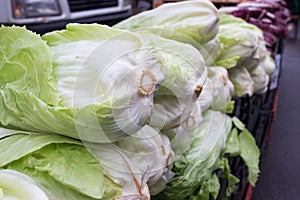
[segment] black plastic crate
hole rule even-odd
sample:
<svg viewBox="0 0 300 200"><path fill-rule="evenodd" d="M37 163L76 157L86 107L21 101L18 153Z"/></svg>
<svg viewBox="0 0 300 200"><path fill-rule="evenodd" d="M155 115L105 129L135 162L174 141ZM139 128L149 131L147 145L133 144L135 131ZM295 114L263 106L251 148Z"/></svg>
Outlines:
<svg viewBox="0 0 300 200"><path fill-rule="evenodd" d="M271 110L273 109L275 100L277 95L278 89L274 89L272 90L268 90L266 98L264 102L264 104L262 108L262 109Z"/></svg>
<svg viewBox="0 0 300 200"><path fill-rule="evenodd" d="M238 174L239 166L240 166L242 162L242 158L240 156L236 156L234 157L230 157L229 160L229 164L231 171L231 172L233 175L237 175Z"/></svg>
<svg viewBox="0 0 300 200"><path fill-rule="evenodd" d="M227 180L226 180L222 178L218 181L220 181L220 189L217 199L218 200L225 196L226 196L226 191L228 184Z"/></svg>
<svg viewBox="0 0 300 200"><path fill-rule="evenodd" d="M249 95L245 95L241 97L234 97L233 100L235 103L235 105L234 110L231 116L234 116L238 118L245 124L247 123L248 119L249 112L250 108L250 99Z"/></svg>
<svg viewBox="0 0 300 200"><path fill-rule="evenodd" d="M258 117L257 122L254 127L254 129L252 133L256 141L256 143L260 149L263 145L263 139L267 133L270 125L271 115L271 110L267 109L261 109Z"/></svg>
<svg viewBox="0 0 300 200"><path fill-rule="evenodd" d="M254 130L259 117L262 105L263 97L259 95L255 95L251 97L250 100L248 115L248 119L246 125L246 127L252 134Z"/></svg>
<svg viewBox="0 0 300 200"><path fill-rule="evenodd" d="M235 175L240 179L239 185L238 183L236 192L234 192L230 198L230 200L239 200L243 199L246 194L248 186L249 182L248 184L247 178L248 174L248 170L245 164L243 163L241 163L238 170L238 174Z"/></svg>
<svg viewBox="0 0 300 200"><path fill-rule="evenodd" d="M223 199L221 198L226 195L226 189L228 184L227 180L222 177L222 171L223 170L219 169L214 172L217 176L219 180L220 186L220 190L216 199L217 200ZM209 199L210 200L214 200L214 199L211 195Z"/></svg>

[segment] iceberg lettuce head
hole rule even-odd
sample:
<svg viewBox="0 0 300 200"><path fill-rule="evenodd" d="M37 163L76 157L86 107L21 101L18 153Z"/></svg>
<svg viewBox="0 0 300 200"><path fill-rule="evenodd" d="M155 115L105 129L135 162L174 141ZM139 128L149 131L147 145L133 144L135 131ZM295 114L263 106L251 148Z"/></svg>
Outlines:
<svg viewBox="0 0 300 200"><path fill-rule="evenodd" d="M56 133L87 141L104 143L118 140L141 129L149 119L153 110L153 99L155 91L164 79L161 60L152 44L135 33L111 28L107 26L94 24L68 24L66 30L50 32L41 37L21 27L0 27L0 43L2 44L0 54L0 122L2 126L24 130L51 133Z"/></svg>

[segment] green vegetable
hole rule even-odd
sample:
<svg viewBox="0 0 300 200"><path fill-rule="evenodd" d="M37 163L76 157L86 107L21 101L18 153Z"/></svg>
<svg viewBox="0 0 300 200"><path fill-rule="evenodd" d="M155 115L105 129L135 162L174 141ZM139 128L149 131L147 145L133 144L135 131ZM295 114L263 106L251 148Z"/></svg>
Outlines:
<svg viewBox="0 0 300 200"><path fill-rule="evenodd" d="M207 66L211 66L214 65L214 62L217 56L218 56L219 50L219 41L218 37L216 37L201 46L201 48L198 47L197 49L199 50L203 57Z"/></svg>
<svg viewBox="0 0 300 200"><path fill-rule="evenodd" d="M258 64L259 60L257 49L258 47L257 43L258 39L254 32L242 27L235 24L226 24L224 25L220 25L219 28L218 37L220 42L219 47L219 54L216 59L215 62L216 65L225 67L226 69L230 69L238 66L242 66L254 68Z"/></svg>
<svg viewBox="0 0 300 200"><path fill-rule="evenodd" d="M230 133L227 140L226 150L225 153L227 153L233 156L237 156L240 148L240 144L238 138L238 130L235 128L233 128Z"/></svg>
<svg viewBox="0 0 300 200"><path fill-rule="evenodd" d="M173 170L175 174L174 178L168 183L166 189L158 195L158 199L183 199L188 198L193 195L196 191L200 191L200 187L202 189L201 193L206 193L205 188L201 185L208 181L208 177L211 177L213 171L218 168L218 161L225 148L227 137L231 129L231 118L220 112L208 110L204 115L203 121L199 128L194 131L194 137L192 142L188 149L177 159L175 160ZM206 189L211 190L209 186Z"/></svg>
<svg viewBox="0 0 300 200"><path fill-rule="evenodd" d="M3 200L26 200L30 199L31 200L49 200L49 199L42 189L38 187L34 181L28 176L19 172L11 170L0 170L0 199Z"/></svg>
<svg viewBox="0 0 300 200"><path fill-rule="evenodd" d="M208 77L207 77L206 81L203 86L202 91L197 101L199 104L201 108L202 112L204 112L208 110L211 106L213 102L214 84L212 80Z"/></svg>
<svg viewBox="0 0 300 200"><path fill-rule="evenodd" d="M260 65L256 68L256 69L250 72L250 74L254 84L253 83L254 91L252 91L256 94L258 94L265 93L268 89L269 80L269 76L266 73L264 68Z"/></svg>
<svg viewBox="0 0 300 200"><path fill-rule="evenodd" d="M233 96L234 92L234 88L233 84L230 80L228 75L228 71L224 68L220 67L211 66L207 68L208 72L208 77L206 83L205 83L202 91L197 101L200 105L203 112L204 112L209 109L228 113L231 113L233 109L233 105L231 100L231 96Z"/></svg>
<svg viewBox="0 0 300 200"><path fill-rule="evenodd" d="M137 34L100 25L93 24L89 25L69 24L66 30L52 32L43 36L43 40L37 35L21 27L0 27L1 58L0 67L0 122L2 126L37 132L56 133L87 141L104 143L118 140L141 129L150 118L153 108L153 96L159 85L164 79L160 57L151 43Z"/></svg>
<svg viewBox="0 0 300 200"><path fill-rule="evenodd" d="M220 27L220 31L218 35L221 42L221 52L216 60L216 63L224 66L229 69L234 67L245 68L249 71L253 81L252 85L249 78L245 69L241 69L231 72L231 76L234 80L233 81L237 90L235 96L240 96L246 94L252 95L252 93L260 94L266 92L268 84L271 77L274 72L275 66L272 62L264 40L263 32L257 27L239 18L226 14L220 14L220 19L219 23ZM253 84L253 89L250 88ZM240 73L244 75L237 75ZM244 83L241 79L245 80Z"/></svg>
<svg viewBox="0 0 300 200"><path fill-rule="evenodd" d="M230 196L239 180L231 172L227 156L240 156L248 168L250 184L255 185L259 172L259 150L252 135L238 118L226 116L226 112L232 112L233 108L231 97L264 92L275 68L274 62L267 52L261 30L240 19L222 14L220 23L217 10L209 0L193 0L170 4L165 4L155 9L141 13L111 27L95 24L68 24L65 30L52 32L40 36L22 27L0 27L0 199L48 199L55 200L72 199L81 200L112 199L121 200L142 199L149 200L151 195L158 199L217 199L221 184L215 170L222 171L221 178L228 180L226 196ZM19 192L15 185L22 187Z"/></svg>
<svg viewBox="0 0 300 200"><path fill-rule="evenodd" d="M236 17L230 14L226 14L226 11L225 14L222 10L227 8L220 8L219 10L218 8L220 19L218 23L220 25L230 24L234 23L239 25L242 24L246 23L247 22L243 19L238 17Z"/></svg>
<svg viewBox="0 0 300 200"><path fill-rule="evenodd" d="M251 133L245 129L240 133L239 137L241 149L241 156L243 159L248 168L249 171L248 180L249 181L251 185L255 186L256 180L257 182L259 172L260 172L258 163L259 163L260 152L255 142L255 140Z"/></svg>
<svg viewBox="0 0 300 200"><path fill-rule="evenodd" d="M154 43L157 51L161 56L163 65L165 66L163 71L166 77L164 82L160 86L154 98L155 109L154 110L153 117L151 117L150 125L156 127L164 129L169 129L179 125L188 118L206 80L207 72L204 61L200 53L195 48L190 45L167 39L151 34L143 34Z"/></svg>
<svg viewBox="0 0 300 200"><path fill-rule="evenodd" d="M215 199L217 199L218 194L220 189L220 185L218 177L217 178L216 174L212 174L211 176L207 177L207 179L202 183L201 188L197 194L198 195L192 195L188 198L191 200L195 200L199 199L204 200L209 200L210 196L211 196Z"/></svg>
<svg viewBox="0 0 300 200"><path fill-rule="evenodd" d="M0 168L4 168L18 171L27 175L34 179L37 183L46 193L52 199L63 199L67 196L78 196L78 199L109 199L114 197L121 196L121 186L113 182L103 174L103 169L98 160L93 157L86 149L81 142L72 139L57 135L33 134L28 133L26 134L16 134L0 139L0 146L1 150L0 159Z"/></svg>
<svg viewBox="0 0 300 200"><path fill-rule="evenodd" d="M233 117L232 120L232 121L237 128L241 130L244 130L246 128L245 124L242 124L244 123L240 121L237 117Z"/></svg>
<svg viewBox="0 0 300 200"><path fill-rule="evenodd" d="M194 131L199 128L199 127L202 123L203 119L201 107L199 102L197 101L194 106L188 118L182 123L178 126L170 129L165 129L161 130L161 133L165 135L170 139L171 145L172 148L175 154L175 160L179 157L180 157L183 152L187 151L191 144L193 139Z"/></svg>
<svg viewBox="0 0 300 200"><path fill-rule="evenodd" d="M229 163L227 158L223 157L222 157L219 162L219 169L223 170L222 171L222 179L223 177L226 181L227 179L227 184L225 196L226 198L222 197L225 199L228 199L232 193L236 191L237 185L235 184L239 183L239 179L232 174L231 171Z"/></svg>
<svg viewBox="0 0 300 200"><path fill-rule="evenodd" d="M133 198L149 198L149 186L152 193L154 193L162 191L168 181L172 176L171 170L174 156L169 140L167 137L160 134L154 129L146 125L138 132L129 137L123 139L115 143L107 144L101 144L101 145L86 143L86 146L90 149L92 154L98 159L104 168L105 174L111 178L115 182L119 183L123 186L122 193L124 198L127 196Z"/></svg>
<svg viewBox="0 0 300 200"><path fill-rule="evenodd" d="M212 86L211 91L213 98L212 104L210 108L210 109L223 112L225 113L227 111L227 107L229 107L231 103L231 97L234 93L234 86L230 80L226 69L222 67L208 67L208 76L212 82ZM201 94L200 97L201 99Z"/></svg>
<svg viewBox="0 0 300 200"><path fill-rule="evenodd" d="M202 47L200 44L204 44L209 41L213 39L216 35L218 30L218 13L216 8L210 1L206 0L193 0L189 1L180 2L173 4L164 4L155 9L138 14L131 17L118 23L113 27L124 29L138 31L142 31L140 30L151 32L162 36L163 37L194 45L197 49Z"/></svg>
<svg viewBox="0 0 300 200"><path fill-rule="evenodd" d="M254 138L248 130L243 126L241 126L242 124L243 123L236 118L234 118L233 122L237 128L233 129L230 134L228 139L226 148L225 153L227 153L232 156L240 155L248 168L249 175L248 176L248 180L250 184L254 186L258 178L259 170L259 164L260 152L257 146ZM240 132L239 134L237 133Z"/></svg>
<svg viewBox="0 0 300 200"><path fill-rule="evenodd" d="M264 59L260 62L261 67L265 70L266 74L268 75L270 80L271 80L272 77L274 73L276 68L275 63L273 59L270 55L266 55Z"/></svg>
<svg viewBox="0 0 300 200"><path fill-rule="evenodd" d="M252 79L250 74L246 68L242 67L237 67L239 68L234 68L230 70L229 71L229 77L234 86L234 96L238 97L241 96L248 94L250 96L252 96L254 92L254 83Z"/></svg>
<svg viewBox="0 0 300 200"><path fill-rule="evenodd" d="M230 69L234 67L245 67L251 71L255 69L258 65L262 56L268 53L267 52L264 41L262 31L253 25L249 24L245 21L236 17L229 15L225 14L221 14L219 24L219 31L217 36L220 42L219 47L219 54L215 61L216 65L226 67L224 68Z"/></svg>
<svg viewBox="0 0 300 200"><path fill-rule="evenodd" d="M59 135L22 133L17 135L15 131L11 131L11 135L5 137L0 140L0 168L11 169L24 173L33 178L42 189L53 199L70 199L75 198L84 200L121 198L119 199L138 197L149 198L151 189L152 193L157 193L163 190L166 184L174 175L171 171L174 155L168 138L149 126L144 126L140 131L115 143L105 144L82 142Z"/></svg>

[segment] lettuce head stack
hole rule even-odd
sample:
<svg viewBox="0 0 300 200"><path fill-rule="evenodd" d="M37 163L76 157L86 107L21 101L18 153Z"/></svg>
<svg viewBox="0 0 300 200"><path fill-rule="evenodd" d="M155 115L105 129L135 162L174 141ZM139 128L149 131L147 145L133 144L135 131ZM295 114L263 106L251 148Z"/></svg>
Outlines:
<svg viewBox="0 0 300 200"><path fill-rule="evenodd" d="M121 199L127 196L132 198L145 197L150 197L148 185L157 188L156 190L161 191L164 187L159 181L172 177L171 168L173 160L173 155L168 138L159 134L152 128L146 125L137 133L118 142L99 145L95 143L83 143L77 140L63 136L20 131L1 128L0 133L1 138L0 143L0 168L17 171L31 177L38 186L46 193L48 198L53 200L70 199L80 199L84 200L101 199ZM0 183L0 188L8 189L12 183L11 181L7 183Z"/></svg>
<svg viewBox="0 0 300 200"><path fill-rule="evenodd" d="M215 61L216 64L224 67L229 70L230 78L234 84L235 88L235 92L234 96L242 96L248 94L249 96L266 92L270 78L274 72L275 68L275 65L266 47L266 44L264 40L263 33L259 28L239 18L226 14L220 14L219 28L218 37L220 42L219 47L219 53Z"/></svg>
<svg viewBox="0 0 300 200"><path fill-rule="evenodd" d="M207 0L191 0L189 1L185 1L174 3L164 4L153 10L143 12L133 16L114 25L114 27L138 32L150 32L165 38L189 44L195 47L202 55L206 64L208 65L212 64L218 52L218 38L216 37L219 27L218 28L219 15L218 11L211 1Z"/></svg>
<svg viewBox="0 0 300 200"><path fill-rule="evenodd" d="M249 173L248 180L254 186L258 176L259 150L256 145L255 140L240 121L236 118L232 118L219 111L208 110L203 116L203 120L199 128L195 130L192 142L188 149L184 152L175 160L173 170L174 176L167 185L166 189L157 195L157 199L209 199L210 195L216 199L220 189L219 177L215 174L216 170L221 169L223 176L221 177L228 181L227 189L227 198L234 190L235 184L239 182L238 178L231 174L230 168L228 164L228 156L235 156L240 155L248 167Z"/></svg>
<svg viewBox="0 0 300 200"><path fill-rule="evenodd" d="M163 5L153 10L135 15L111 27L97 24L68 24L64 30L50 32L41 36L27 30L23 27L0 27L0 198L22 198L13 183L22 185L30 199L49 199L53 200L76 199L80 200L111 199L121 200L142 199L206 199L211 195L216 198L220 189L219 178L215 172L219 169L228 181L228 197L239 180L231 174L227 156L241 156L249 169L249 182L254 185L258 175L258 161L259 153L254 140L242 123L226 114L233 110L232 96L239 96L247 92L264 92L269 78L273 72L272 58L264 54L265 47L259 30L233 18L222 16L220 23L218 11L209 0L193 0ZM1 181L3 176L8 182Z"/></svg>
<svg viewBox="0 0 300 200"><path fill-rule="evenodd" d="M125 136L141 129L149 119L153 109L153 98L158 86L164 79L161 61L153 46L137 34L126 31L122 31L100 25L91 25L69 24L66 30L48 33L41 38L24 28L12 27L4 27L0 28L1 42L1 58L0 121L1 125L24 130L56 133L88 141L104 143L118 140ZM111 48L112 44L116 48Z"/></svg>

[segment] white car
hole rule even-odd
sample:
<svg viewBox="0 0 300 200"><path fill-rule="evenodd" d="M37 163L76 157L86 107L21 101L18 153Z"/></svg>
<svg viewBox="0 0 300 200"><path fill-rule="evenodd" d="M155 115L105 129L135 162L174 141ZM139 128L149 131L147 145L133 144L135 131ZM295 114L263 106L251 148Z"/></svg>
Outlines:
<svg viewBox="0 0 300 200"><path fill-rule="evenodd" d="M40 33L44 33L53 30L64 28L66 24L71 22L86 23L90 23L94 22L111 25L132 15L132 0L0 0L0 24L9 25L25 25L29 29Z"/></svg>

